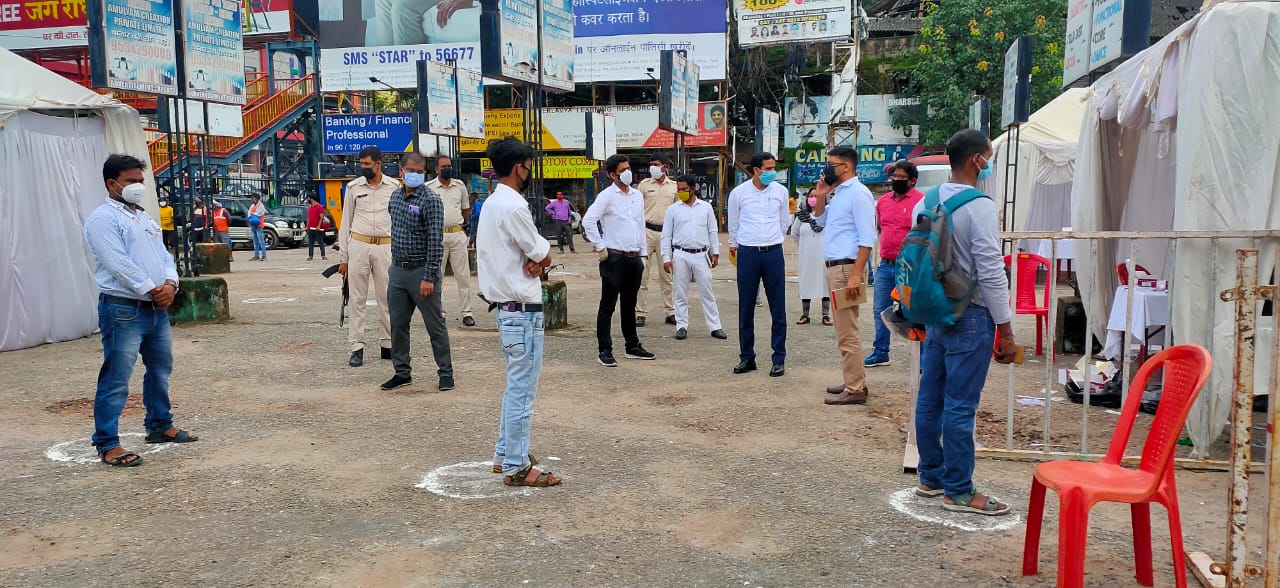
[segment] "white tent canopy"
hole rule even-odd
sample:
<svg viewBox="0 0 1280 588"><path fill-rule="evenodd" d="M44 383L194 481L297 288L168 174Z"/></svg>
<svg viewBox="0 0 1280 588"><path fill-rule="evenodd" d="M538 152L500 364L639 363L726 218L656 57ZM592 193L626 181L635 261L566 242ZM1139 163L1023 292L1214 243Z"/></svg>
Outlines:
<svg viewBox="0 0 1280 588"><path fill-rule="evenodd" d="M1084 116L1087 91L1083 89L1069 89L1031 115L1021 127L1018 142L1011 142L1012 132L1005 132L993 141L993 184L988 186L997 198L1002 198L1010 179L1005 163L1015 156L1017 160L1016 182L1013 186L1014 216L1014 231L1058 231L1071 225L1070 196L1081 122ZM1035 251L1034 243L1028 246Z"/></svg>
<svg viewBox="0 0 1280 588"><path fill-rule="evenodd" d="M1096 82L1090 90L1080 141L1072 199L1074 230L1178 230L1223 231L1280 229L1280 94L1280 1L1219 2ZM1215 358L1214 372L1187 424L1198 455L1203 456L1224 429L1230 411L1235 333L1234 304L1218 301L1219 292L1235 285L1235 249L1256 246L1252 239L1222 239L1215 248L1207 239L1182 239L1176 243L1176 255L1169 255L1168 241L1141 241L1135 260L1170 280L1170 330L1175 341L1202 344ZM1097 258L1076 252L1079 282L1087 313L1093 317L1107 317L1117 282L1114 266L1127 255L1127 243L1101 243ZM1266 390L1273 334L1270 316L1259 322L1256 390ZM1260 277L1265 280L1274 270L1276 246L1263 240Z"/></svg>
<svg viewBox="0 0 1280 588"><path fill-rule="evenodd" d="M86 336L96 331L96 288L91 254L82 235L85 219L107 196L100 169L108 153L128 153L146 161L148 153L138 113L120 102L77 85L6 50L0 49L0 352ZM145 203L150 215L158 213L153 189ZM148 187L155 186L148 172Z"/></svg>

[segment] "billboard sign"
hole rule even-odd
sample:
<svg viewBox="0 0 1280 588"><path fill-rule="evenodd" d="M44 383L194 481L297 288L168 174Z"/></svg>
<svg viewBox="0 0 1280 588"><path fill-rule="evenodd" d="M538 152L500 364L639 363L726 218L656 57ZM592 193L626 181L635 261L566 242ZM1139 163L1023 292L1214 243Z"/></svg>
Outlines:
<svg viewBox="0 0 1280 588"><path fill-rule="evenodd" d="M496 0L497 13L485 13L484 23L496 22L496 26L487 23L481 27L481 42L484 51L481 56L482 72L485 76L517 84L539 84L541 63L538 46L538 8L535 0Z"/></svg>
<svg viewBox="0 0 1280 588"><path fill-rule="evenodd" d="M846 0L734 0L734 10L737 26L739 46L750 46L844 40L850 38L852 18L851 3Z"/></svg>
<svg viewBox="0 0 1280 588"><path fill-rule="evenodd" d="M1090 39L1092 35L1092 8L1093 0L1070 0L1065 34L1063 83L1064 87L1087 75L1090 69Z"/></svg>
<svg viewBox="0 0 1280 588"><path fill-rule="evenodd" d="M586 157L593 160L604 161L610 156L617 153L617 141L615 119L611 116L597 112L587 112L586 117L586 131L587 135L586 146Z"/></svg>
<svg viewBox="0 0 1280 588"><path fill-rule="evenodd" d="M827 163L826 149L796 149L794 159L793 168L795 175L794 181L798 185L815 185Z"/></svg>
<svg viewBox="0 0 1280 588"><path fill-rule="evenodd" d="M177 52L173 14L173 0L104 0L88 4L90 22L89 33L92 58L90 62L93 85L99 88L107 88L152 94L173 95L178 94L177 73Z"/></svg>
<svg viewBox="0 0 1280 588"><path fill-rule="evenodd" d="M88 46L86 0L29 0L0 5L0 48L16 50ZM254 2L252 16L243 23L246 34L288 33L290 16L289 9L289 0L267 0L260 3Z"/></svg>
<svg viewBox="0 0 1280 588"><path fill-rule="evenodd" d="M659 61L661 52L665 50L685 51L690 61L699 64L703 80L725 80L727 28L727 0L576 0L574 4L575 75L578 82L649 80L646 69Z"/></svg>
<svg viewBox="0 0 1280 588"><path fill-rule="evenodd" d="M414 135L413 115L409 113L390 113L386 114L342 114L326 115L322 116L323 152L328 155L341 154L356 154L365 147L374 146L386 153L403 153L412 151Z"/></svg>
<svg viewBox="0 0 1280 588"><path fill-rule="evenodd" d="M427 106L426 110L427 120L425 125L427 133L446 136L458 136L458 97L455 68L436 61L425 62Z"/></svg>
<svg viewBox="0 0 1280 588"><path fill-rule="evenodd" d="M385 87L368 79L373 77L394 87L408 89L416 87L416 61L455 61L459 67L480 71L480 5L441 11L446 4L433 4L423 9L420 18L397 17L394 10L383 10L384 6L396 5L389 2L344 2L335 0L320 2L318 31L320 51L321 90L325 92L379 90Z"/></svg>
<svg viewBox="0 0 1280 588"><path fill-rule="evenodd" d="M465 69L457 69L456 81L457 85L459 129L458 136L467 138L484 139L485 135L484 95L483 90L483 77L479 72Z"/></svg>
<svg viewBox="0 0 1280 588"><path fill-rule="evenodd" d="M659 107L653 104L644 105L604 107L606 121L612 119L615 129L616 147L608 150L611 154L620 149L671 149L675 144L674 134L658 127ZM542 114L542 147L543 151L585 150L587 138L585 113L602 110L596 107L578 107L574 108L545 108ZM727 140L727 125L723 124L726 102L703 102L698 105L698 133L685 136L685 147L723 147ZM488 140L523 136L523 115L521 109L490 109L485 112L487 139L483 140L463 139L460 146L462 152L480 152L486 149Z"/></svg>
<svg viewBox="0 0 1280 588"><path fill-rule="evenodd" d="M858 163L856 167L857 175L860 181L865 184L876 184L890 181L884 169L890 163L909 158L915 147L911 145L858 145Z"/></svg>
<svg viewBox="0 0 1280 588"><path fill-rule="evenodd" d="M783 134L785 148L797 148L806 142L819 142L825 144L827 140L827 122L829 118L830 97L824 96L810 96L802 98L787 97L785 101L785 130Z"/></svg>
<svg viewBox="0 0 1280 588"><path fill-rule="evenodd" d="M676 133L686 133L688 101L686 87L688 81L686 56L682 53L671 50L661 52L660 69L659 114L659 127Z"/></svg>
<svg viewBox="0 0 1280 588"><path fill-rule="evenodd" d="M778 154L778 139L779 117L777 113L764 108L758 108L756 118L756 131L755 138L757 152L767 152L773 154Z"/></svg>
<svg viewBox="0 0 1280 588"><path fill-rule="evenodd" d="M900 117L912 111L917 111L922 119L924 108L917 97L893 94L881 94L877 95L860 95L856 96L857 117L860 123L857 141L857 145L874 144L918 144L919 130L918 125L912 125L907 129L894 128L894 116ZM865 121L867 125L860 125Z"/></svg>
<svg viewBox="0 0 1280 588"><path fill-rule="evenodd" d="M1006 128L1012 125L1025 123L1030 115L1030 79L1032 63L1032 39L1028 34L1017 37L1005 54L1004 65L1002 105L1001 110L1001 128Z"/></svg>
<svg viewBox="0 0 1280 588"><path fill-rule="evenodd" d="M181 0L184 25L184 64L188 98L241 105L246 103L243 40L242 4L239 0Z"/></svg>
<svg viewBox="0 0 1280 588"><path fill-rule="evenodd" d="M591 178L600 167L599 161L582 156L545 155L541 157L541 178L546 179L582 179ZM493 166L490 160L486 158L481 158L481 170L492 170Z"/></svg>
<svg viewBox="0 0 1280 588"><path fill-rule="evenodd" d="M687 132L695 132L698 128L698 106L700 102L700 67L694 61L686 61L686 82L685 87L686 99L684 127Z"/></svg>
<svg viewBox="0 0 1280 588"><path fill-rule="evenodd" d="M543 0L538 2L541 61L541 85L552 90L573 91L575 86L574 71L574 28L575 24L573 0Z"/></svg>

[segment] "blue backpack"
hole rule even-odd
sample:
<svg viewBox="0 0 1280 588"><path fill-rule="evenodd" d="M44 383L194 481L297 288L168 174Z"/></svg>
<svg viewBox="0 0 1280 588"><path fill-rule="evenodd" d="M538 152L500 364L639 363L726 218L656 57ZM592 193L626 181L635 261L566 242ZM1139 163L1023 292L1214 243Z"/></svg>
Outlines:
<svg viewBox="0 0 1280 588"><path fill-rule="evenodd" d="M976 282L953 267L952 242L949 219L956 210L975 199L990 197L975 188L969 188L953 196L939 206L939 188L934 188L925 195L923 211L917 216L915 225L905 238L898 256L895 277L895 286L903 316L912 322L929 326L952 327L968 308L976 291Z"/></svg>

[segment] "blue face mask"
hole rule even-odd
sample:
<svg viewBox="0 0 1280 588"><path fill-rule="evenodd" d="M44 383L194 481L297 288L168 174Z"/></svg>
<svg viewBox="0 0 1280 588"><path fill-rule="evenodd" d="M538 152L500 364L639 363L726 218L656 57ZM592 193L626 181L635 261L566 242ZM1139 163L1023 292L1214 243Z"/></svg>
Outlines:
<svg viewBox="0 0 1280 588"><path fill-rule="evenodd" d="M415 189L423 185L425 181L425 174L416 172L405 172L403 178L405 185Z"/></svg>
<svg viewBox="0 0 1280 588"><path fill-rule="evenodd" d="M990 161L986 159L986 167L980 169L977 178L979 182L986 181L990 177L993 172L992 168L990 166Z"/></svg>
<svg viewBox="0 0 1280 588"><path fill-rule="evenodd" d="M768 184L774 182L777 176L777 172L773 170L768 171L764 171L760 177L760 181L764 184Z"/></svg>

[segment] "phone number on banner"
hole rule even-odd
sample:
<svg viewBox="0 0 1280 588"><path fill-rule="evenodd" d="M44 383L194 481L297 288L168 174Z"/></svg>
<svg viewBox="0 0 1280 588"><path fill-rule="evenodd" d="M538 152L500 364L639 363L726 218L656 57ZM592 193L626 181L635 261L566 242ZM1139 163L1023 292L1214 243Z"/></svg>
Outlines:
<svg viewBox="0 0 1280 588"><path fill-rule="evenodd" d="M421 50L406 49L396 50L370 50L366 49L344 52L342 65L367 65L371 63L384 64L411 64L421 60L432 61L462 61L471 60L475 54L475 47L456 47L452 48L441 48Z"/></svg>

